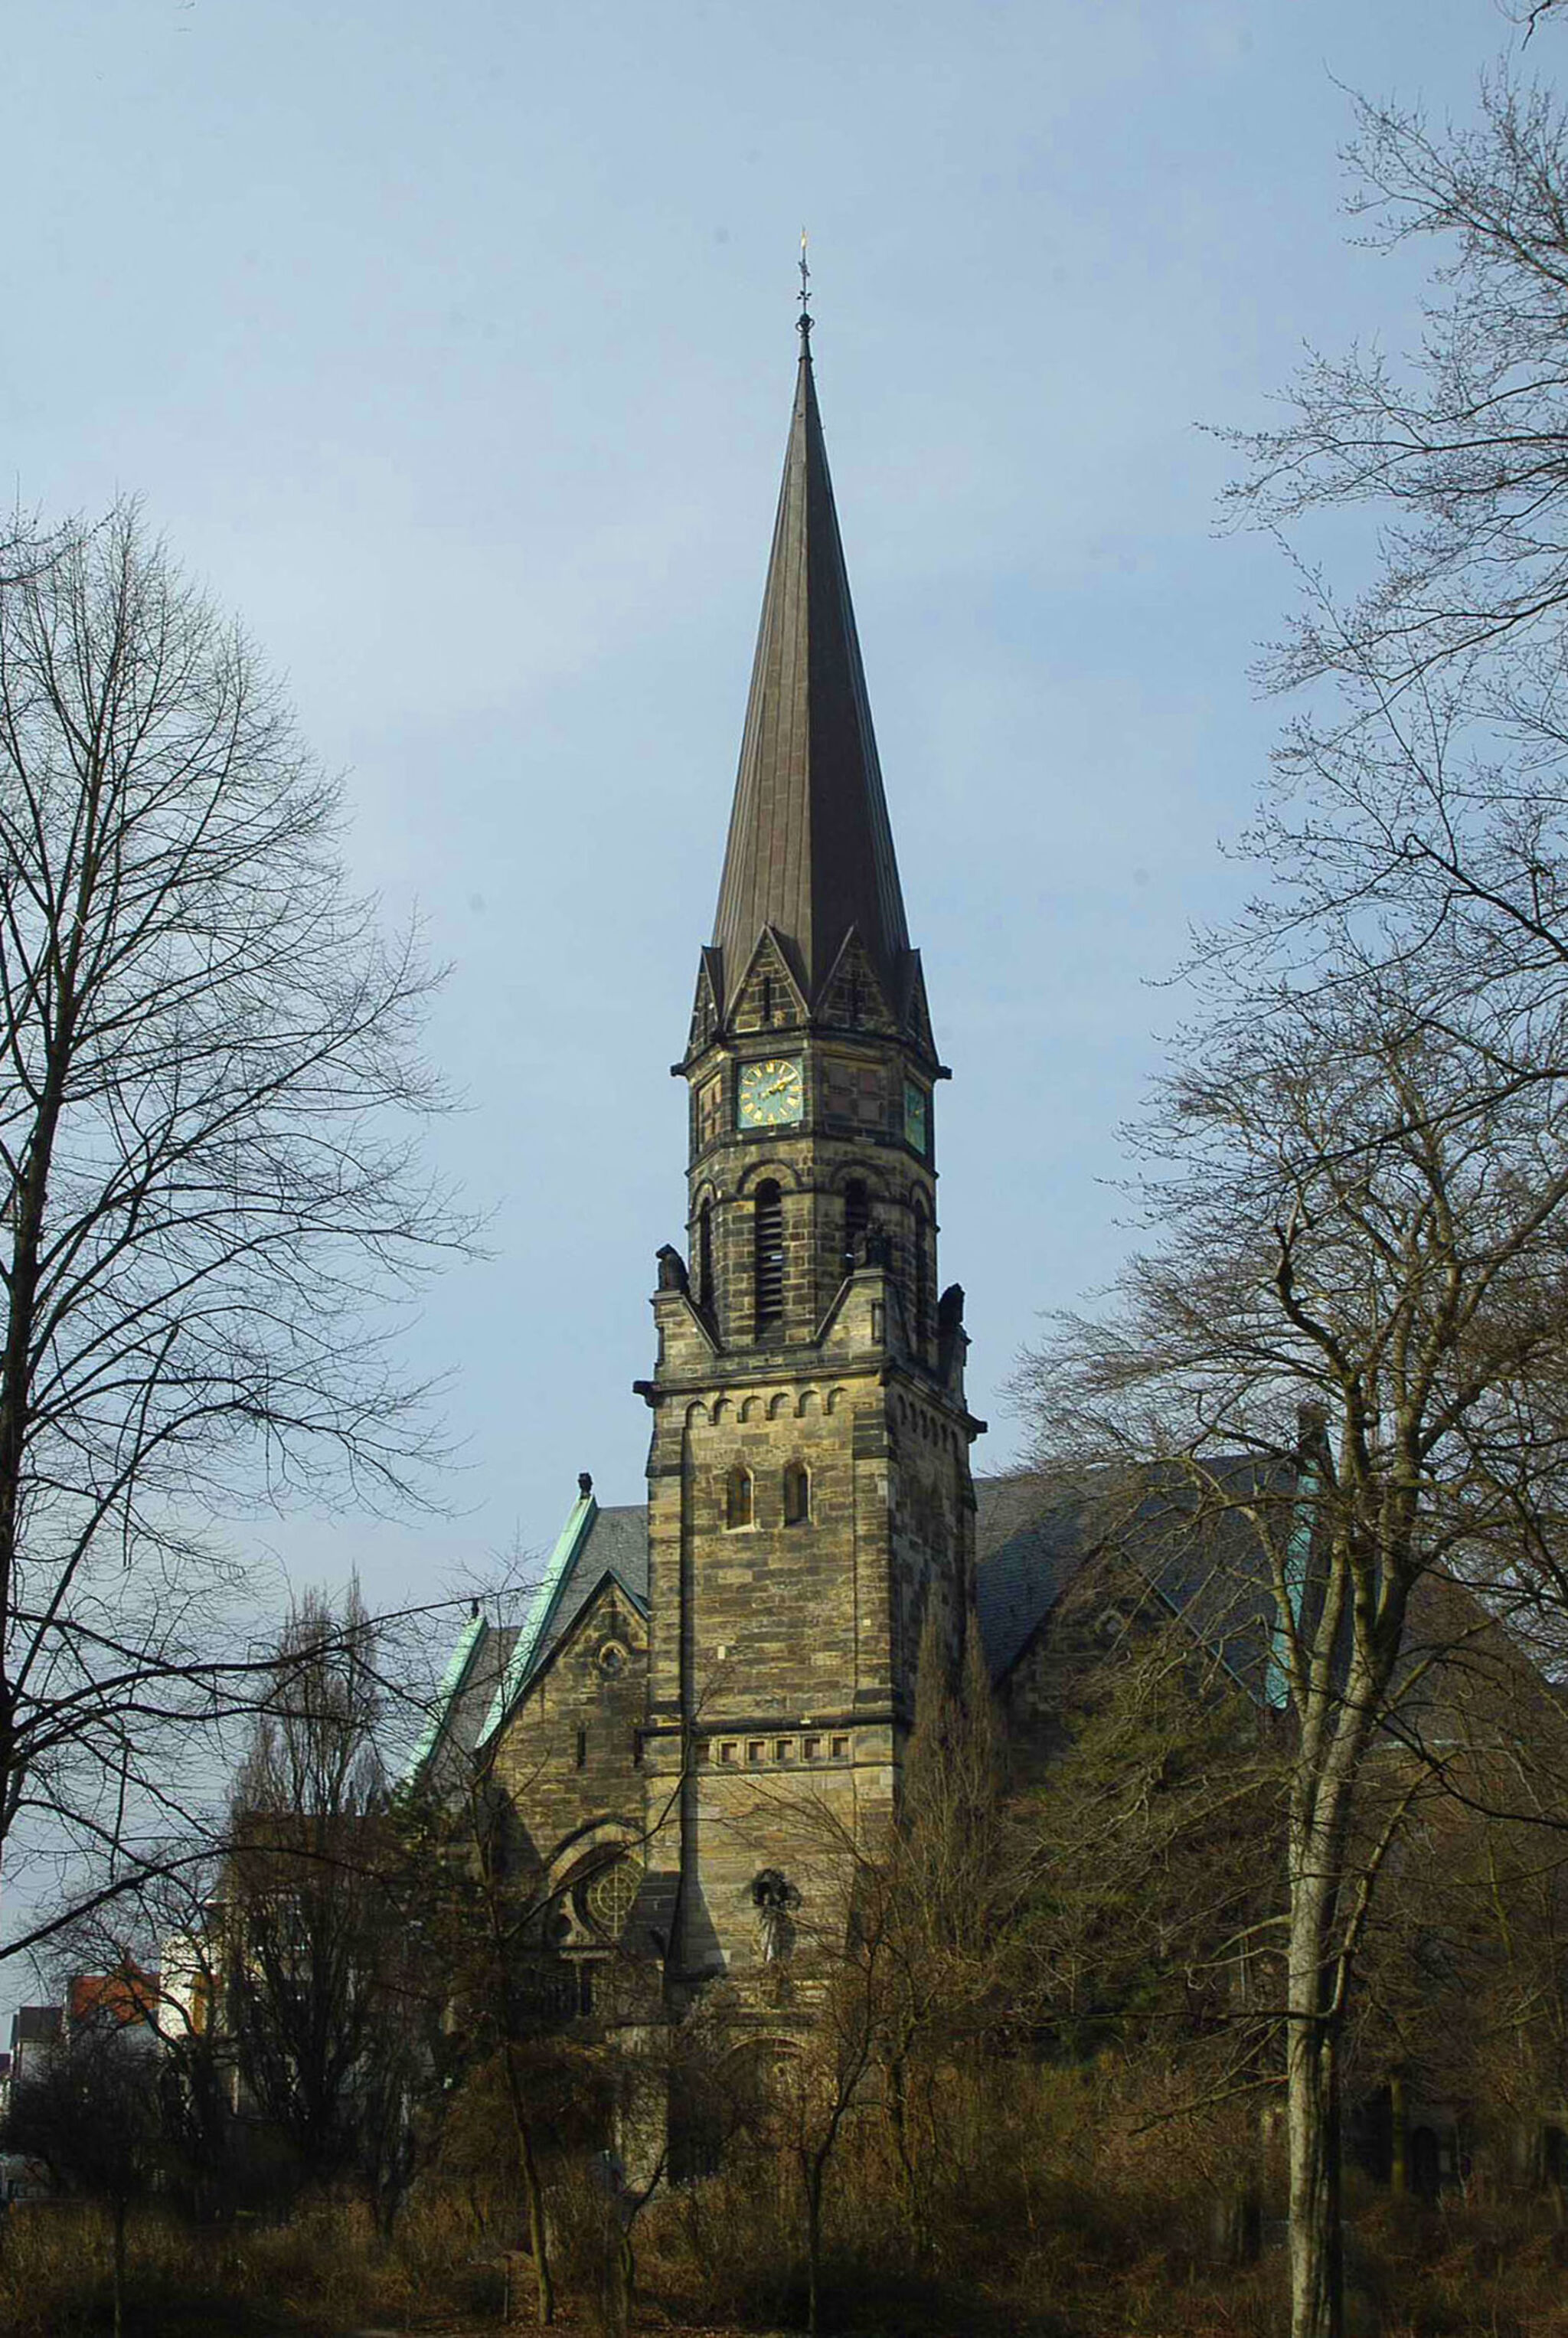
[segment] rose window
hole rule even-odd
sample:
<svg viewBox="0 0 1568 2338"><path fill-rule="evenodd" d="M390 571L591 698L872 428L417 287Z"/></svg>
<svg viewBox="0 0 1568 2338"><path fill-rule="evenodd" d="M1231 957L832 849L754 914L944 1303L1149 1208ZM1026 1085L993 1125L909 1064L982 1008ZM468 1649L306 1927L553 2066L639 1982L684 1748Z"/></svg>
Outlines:
<svg viewBox="0 0 1568 2338"><path fill-rule="evenodd" d="M617 1939L630 1916L641 1882L641 1871L630 1859L621 1858L597 1871L581 1890L580 1905L586 1919L603 1937Z"/></svg>

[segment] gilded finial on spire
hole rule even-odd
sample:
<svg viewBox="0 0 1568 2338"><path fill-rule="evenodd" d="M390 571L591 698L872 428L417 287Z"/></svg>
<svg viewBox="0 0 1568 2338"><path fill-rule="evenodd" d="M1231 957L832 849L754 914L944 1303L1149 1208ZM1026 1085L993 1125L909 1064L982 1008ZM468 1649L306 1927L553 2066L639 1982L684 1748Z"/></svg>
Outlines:
<svg viewBox="0 0 1568 2338"><path fill-rule="evenodd" d="M800 311L798 326L801 338L802 354L808 359L810 350L810 334L814 320L809 310L809 270L808 263L808 231L801 228L799 265L800 287L799 297Z"/></svg>

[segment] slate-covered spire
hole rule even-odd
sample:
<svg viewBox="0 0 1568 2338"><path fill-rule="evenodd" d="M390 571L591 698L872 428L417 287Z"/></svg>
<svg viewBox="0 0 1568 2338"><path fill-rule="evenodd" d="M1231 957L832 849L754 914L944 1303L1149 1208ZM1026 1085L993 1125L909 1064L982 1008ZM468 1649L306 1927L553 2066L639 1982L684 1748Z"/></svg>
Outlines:
<svg viewBox="0 0 1568 2338"><path fill-rule="evenodd" d="M897 1013L909 977L906 926L813 379L808 318L803 318L799 367L715 925L726 993L733 996L765 927L774 927L794 961L808 1002L815 1004L851 926L857 929Z"/></svg>

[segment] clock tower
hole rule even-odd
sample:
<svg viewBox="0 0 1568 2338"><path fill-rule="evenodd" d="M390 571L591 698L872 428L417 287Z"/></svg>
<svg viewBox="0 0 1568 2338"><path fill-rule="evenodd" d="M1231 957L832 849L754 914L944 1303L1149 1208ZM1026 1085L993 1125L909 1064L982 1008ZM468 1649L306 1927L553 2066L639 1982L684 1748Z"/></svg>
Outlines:
<svg viewBox="0 0 1568 2338"><path fill-rule="evenodd" d="M885 1825L894 1807L923 1638L936 1662L956 1663L973 1606L974 1507L967 1449L981 1428L964 1403L962 1292L938 1292L935 1094L941 1080L918 955L910 946L814 386L808 318L803 318L798 378L712 940L702 951L686 1049L674 1069L690 1092L688 1250L662 1252L654 1376L639 1386L654 1415L649 1463L650 1679L642 1747L669 1982L674 1993L779 1955L786 1935L828 1918L823 1843Z"/></svg>

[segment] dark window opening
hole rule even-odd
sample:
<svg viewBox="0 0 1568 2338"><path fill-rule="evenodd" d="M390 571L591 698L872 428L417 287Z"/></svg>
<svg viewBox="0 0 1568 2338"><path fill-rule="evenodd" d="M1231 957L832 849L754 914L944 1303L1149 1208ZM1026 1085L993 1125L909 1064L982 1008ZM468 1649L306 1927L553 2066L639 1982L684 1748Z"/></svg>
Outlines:
<svg viewBox="0 0 1568 2338"><path fill-rule="evenodd" d="M587 1749L587 1731L585 1727L579 1727L576 1733L575 1750L575 1766L580 1769L585 1766Z"/></svg>
<svg viewBox="0 0 1568 2338"><path fill-rule="evenodd" d="M714 1286L712 1231L712 1203L705 1200L700 1209L698 1237L698 1290L701 1302L710 1312L714 1310L716 1296Z"/></svg>
<svg viewBox="0 0 1568 2338"><path fill-rule="evenodd" d="M753 1485L750 1472L738 1464L729 1473L726 1482L726 1527L731 1529L749 1527L753 1523Z"/></svg>
<svg viewBox="0 0 1568 2338"><path fill-rule="evenodd" d="M784 1474L783 1495L784 1523L788 1526L808 1522L810 1515L810 1488L809 1473L802 1463L793 1462L787 1467Z"/></svg>
<svg viewBox="0 0 1568 2338"><path fill-rule="evenodd" d="M1437 2135L1431 2127L1423 2126L1414 2128L1409 2138L1409 2179L1411 2187L1417 2196L1430 2203L1437 2199L1441 2186L1441 2157Z"/></svg>
<svg viewBox="0 0 1568 2338"><path fill-rule="evenodd" d="M668 2174L671 2183L683 2184L718 2175L722 2158L724 2129L720 2115L709 2097L699 2098L687 2087L677 2090L672 2085L670 2111Z"/></svg>
<svg viewBox="0 0 1568 2338"><path fill-rule="evenodd" d="M913 1217L914 1277L913 1335L916 1350L923 1353L927 1341L930 1271L927 1237L927 1218L924 1204L917 1199L915 1204Z"/></svg>
<svg viewBox="0 0 1568 2338"><path fill-rule="evenodd" d="M845 1222L843 1262L846 1272L851 1272L861 1262L864 1245L869 1227L869 1197L867 1186L859 1179L851 1182L845 1187L844 1203Z"/></svg>
<svg viewBox="0 0 1568 2338"><path fill-rule="evenodd" d="M767 1180L757 1187L754 1207L754 1277L755 1333L760 1338L779 1327L783 1316L784 1282L784 1233L782 1194L776 1181Z"/></svg>
<svg viewBox="0 0 1568 2338"><path fill-rule="evenodd" d="M848 992L848 1020L850 1027L858 1027L862 1021L863 1010L863 987L859 973L856 971L849 975Z"/></svg>
<svg viewBox="0 0 1568 2338"><path fill-rule="evenodd" d="M763 1023L770 1025L773 1020L773 1008L774 988L772 977L766 975L762 977L760 1018Z"/></svg>

